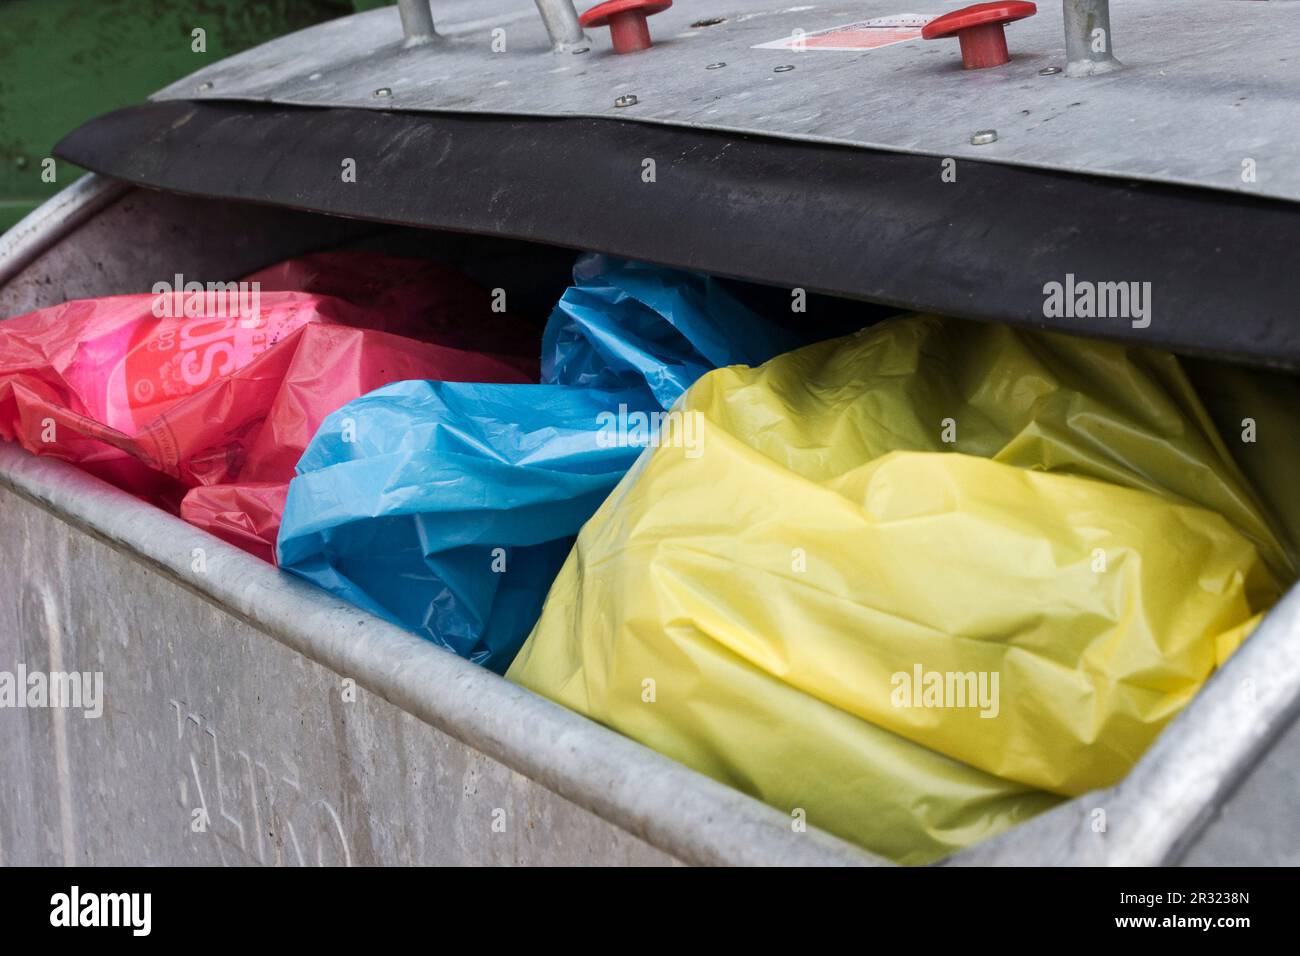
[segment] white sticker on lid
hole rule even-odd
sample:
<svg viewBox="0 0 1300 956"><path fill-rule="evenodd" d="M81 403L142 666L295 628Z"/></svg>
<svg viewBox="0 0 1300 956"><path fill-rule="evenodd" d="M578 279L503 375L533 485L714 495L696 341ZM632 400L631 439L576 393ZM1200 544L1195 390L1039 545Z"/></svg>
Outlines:
<svg viewBox="0 0 1300 956"><path fill-rule="evenodd" d="M778 40L756 45L753 49L844 51L866 51L920 38L922 28L937 15L899 14L865 20L807 34L797 33Z"/></svg>

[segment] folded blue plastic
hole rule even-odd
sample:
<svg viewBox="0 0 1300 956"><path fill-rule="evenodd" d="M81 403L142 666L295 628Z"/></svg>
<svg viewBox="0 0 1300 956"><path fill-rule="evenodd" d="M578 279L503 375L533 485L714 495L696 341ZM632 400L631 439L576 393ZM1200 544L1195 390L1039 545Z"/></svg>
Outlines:
<svg viewBox="0 0 1300 956"><path fill-rule="evenodd" d="M657 432L634 425L668 408L702 373L729 364L757 364L801 344L800 338L751 312L711 278L598 256L584 256L574 268L575 284L566 291L549 321L543 338L542 385L512 385L411 381L385 386L346 405L325 419L300 461L288 495L278 542L279 566L491 669L504 672L534 624L544 598L578 531Z"/></svg>

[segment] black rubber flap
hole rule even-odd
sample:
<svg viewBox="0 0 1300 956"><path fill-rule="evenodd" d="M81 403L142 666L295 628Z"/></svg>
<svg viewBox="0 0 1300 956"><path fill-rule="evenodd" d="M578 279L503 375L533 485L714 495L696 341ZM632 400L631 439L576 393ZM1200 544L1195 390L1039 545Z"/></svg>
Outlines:
<svg viewBox="0 0 1300 956"><path fill-rule="evenodd" d="M628 256L728 276L864 299L909 308L1074 332L1273 365L1300 367L1300 206L1230 193L972 162L630 122L580 118L553 119L168 101L124 109L93 120L66 137L55 150L60 157L109 176L173 192L273 204L341 216L472 233L501 235ZM355 161L355 183L343 176L347 160Z"/></svg>

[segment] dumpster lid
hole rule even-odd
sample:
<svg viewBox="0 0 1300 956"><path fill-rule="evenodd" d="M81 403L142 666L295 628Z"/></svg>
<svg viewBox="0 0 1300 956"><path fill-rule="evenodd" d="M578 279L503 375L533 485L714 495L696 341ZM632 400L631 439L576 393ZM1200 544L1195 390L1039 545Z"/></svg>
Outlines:
<svg viewBox="0 0 1300 956"><path fill-rule="evenodd" d="M963 70L955 41L928 42L906 26L950 11L953 4L936 0L852 0L832 5L794 5L768 0L742 5L730 0L680 2L648 20L654 47L631 55L614 54L607 29L589 28L589 42L553 53L541 19L529 0L439 0L433 4L439 41L404 46L397 8L386 7L310 27L214 64L160 91L154 99L234 99L290 105L547 117L598 117L691 127L1188 185L1300 202L1300 102L1294 81L1300 61L1300 4L1181 0L1175 12L1167 0L1127 0L1114 6L1113 50L1125 68L1102 75L1071 78L1064 73L1065 41L1061 5L1045 0L1037 13L1009 27L1010 63L991 69ZM996 140L973 134L996 129Z"/></svg>

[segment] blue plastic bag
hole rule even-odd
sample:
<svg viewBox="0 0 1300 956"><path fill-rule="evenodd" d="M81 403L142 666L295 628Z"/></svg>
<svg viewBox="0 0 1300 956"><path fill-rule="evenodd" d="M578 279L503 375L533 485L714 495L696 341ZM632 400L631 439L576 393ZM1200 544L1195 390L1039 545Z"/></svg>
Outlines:
<svg viewBox="0 0 1300 956"><path fill-rule="evenodd" d="M574 269L575 285L565 291L543 334L541 381L598 388L646 387L660 406L667 410L690 385L710 370L735 364L756 365L807 342L798 336L755 315L711 277L591 254L580 259Z"/></svg>
<svg viewBox="0 0 1300 956"><path fill-rule="evenodd" d="M751 313L711 278L598 256L584 256L544 332L541 385L512 385L411 381L386 386L348 404L326 418L302 457L288 495L278 542L278 564L325 589L500 673L508 667L540 612L542 602L578 531L638 456L651 435L620 433L613 441L608 425L666 409L703 373L725 364L756 364L802 343L799 337Z"/></svg>

